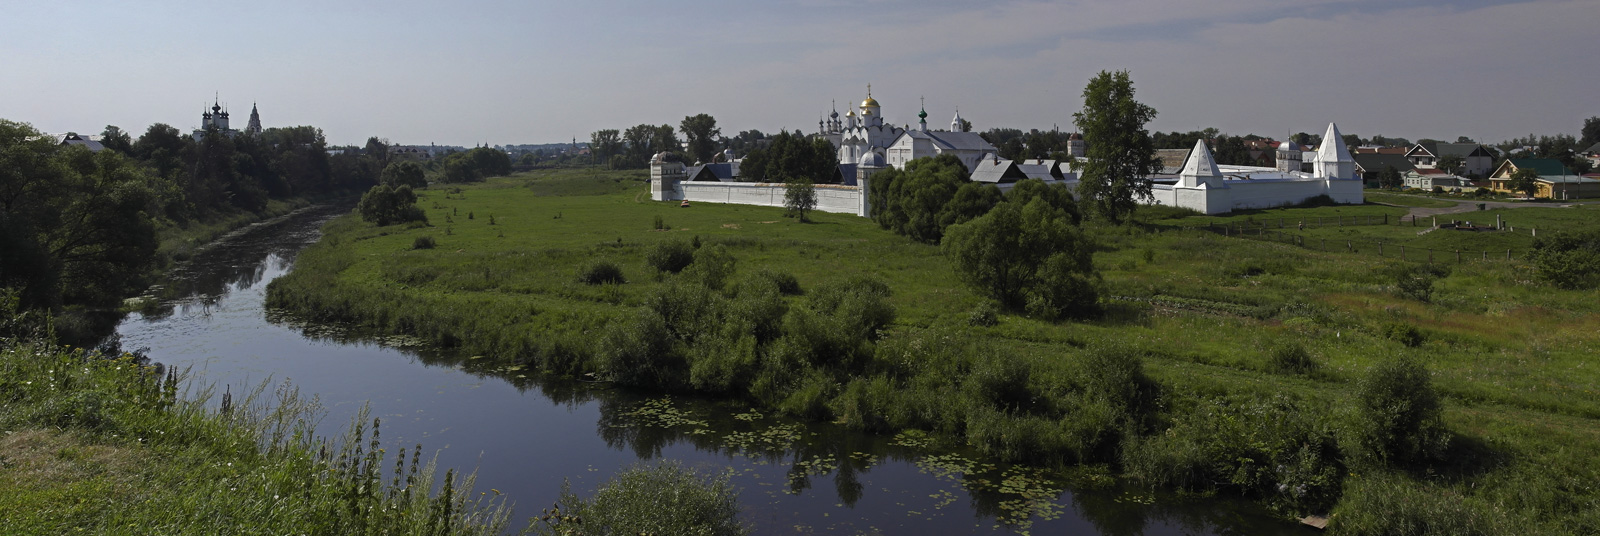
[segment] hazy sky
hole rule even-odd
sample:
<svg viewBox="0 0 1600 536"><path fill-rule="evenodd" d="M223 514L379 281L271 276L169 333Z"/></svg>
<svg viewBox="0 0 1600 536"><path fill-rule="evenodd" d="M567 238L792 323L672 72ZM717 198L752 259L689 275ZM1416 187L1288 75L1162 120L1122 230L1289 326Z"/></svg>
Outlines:
<svg viewBox="0 0 1600 536"><path fill-rule="evenodd" d="M677 125L687 114L710 113L726 135L744 130L817 129L818 114L862 100L869 82L890 123L915 123L919 97L925 97L932 126L947 127L955 108L979 130L996 127L1069 129L1085 83L1100 70L1130 69L1138 99L1158 109L1151 130L1218 129L1277 137L1290 130L1320 133L1331 120L1350 134L1453 139L1460 134L1490 143L1525 134L1577 133L1585 117L1600 115L1600 68L1593 59L1600 40L1600 1L1233 0L1226 2L1171 0L950 2L923 0L664 2L413 2L409 1L131 2L0 0L0 118L28 122L47 132L98 132L111 123L138 134L157 121L192 130L217 92L242 129L252 102L259 103L265 126L312 125L322 128L331 144L358 144L373 135L408 144L547 143L642 123Z"/></svg>

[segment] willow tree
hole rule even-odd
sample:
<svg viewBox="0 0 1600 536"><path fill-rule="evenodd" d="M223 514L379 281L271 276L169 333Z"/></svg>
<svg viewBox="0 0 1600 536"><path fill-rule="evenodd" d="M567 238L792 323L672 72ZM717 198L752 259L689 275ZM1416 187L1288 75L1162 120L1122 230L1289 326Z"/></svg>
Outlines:
<svg viewBox="0 0 1600 536"><path fill-rule="evenodd" d="M1155 109L1133 100L1134 90L1127 70L1113 72L1103 71L1089 82L1083 93L1083 111L1074 114L1075 123L1083 135L1087 146L1078 193L1093 214L1115 223L1120 223L1130 216L1140 201L1152 199L1152 187L1148 177L1160 169L1160 161L1156 158L1153 142L1144 126L1157 115Z"/></svg>

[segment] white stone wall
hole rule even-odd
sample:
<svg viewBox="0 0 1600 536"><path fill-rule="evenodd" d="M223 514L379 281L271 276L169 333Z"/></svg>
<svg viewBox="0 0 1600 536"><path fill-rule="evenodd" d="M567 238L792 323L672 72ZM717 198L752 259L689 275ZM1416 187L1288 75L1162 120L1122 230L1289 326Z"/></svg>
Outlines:
<svg viewBox="0 0 1600 536"><path fill-rule="evenodd" d="M678 182L657 200L687 200L691 202L706 202L762 206L783 207L786 192L785 185L780 183L715 182ZM860 189L853 186L831 185L816 185L817 210L825 212L861 215L864 205Z"/></svg>

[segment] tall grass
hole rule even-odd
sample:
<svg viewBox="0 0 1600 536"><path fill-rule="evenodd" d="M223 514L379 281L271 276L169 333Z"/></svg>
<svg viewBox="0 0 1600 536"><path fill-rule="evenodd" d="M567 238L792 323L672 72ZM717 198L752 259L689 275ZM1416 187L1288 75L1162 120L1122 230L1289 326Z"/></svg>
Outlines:
<svg viewBox="0 0 1600 536"><path fill-rule="evenodd" d="M177 534L259 533L366 534L501 534L510 515L502 500L471 494L472 478L449 471L440 479L431 460L423 461L420 445L391 456L381 446L378 419L367 422L364 410L343 437L329 440L312 434L320 411L315 400L301 396L290 384L262 385L246 393L224 392L219 399L211 388L194 388L181 372L145 364L133 355L114 356L24 343L0 350L0 426L6 433L3 459L9 470L0 473L0 525L23 534L54 534L78 531Z"/></svg>

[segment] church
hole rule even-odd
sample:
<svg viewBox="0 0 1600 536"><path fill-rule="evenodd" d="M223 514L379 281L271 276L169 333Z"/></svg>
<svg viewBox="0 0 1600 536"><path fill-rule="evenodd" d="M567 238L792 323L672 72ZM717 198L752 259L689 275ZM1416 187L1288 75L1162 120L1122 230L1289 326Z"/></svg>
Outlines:
<svg viewBox="0 0 1600 536"><path fill-rule="evenodd" d="M215 100L212 108L203 112L200 128L193 131L192 136L196 141L203 139L207 130L214 128L231 138L239 135L241 131L230 128L230 121L229 112ZM243 133L250 135L258 135L263 131L258 111L253 102L251 114Z"/></svg>
<svg viewBox="0 0 1600 536"><path fill-rule="evenodd" d="M962 131L964 122L958 112L953 119L950 131L930 130L927 125L927 111L919 110L919 128L909 130L886 123L879 102L871 96L871 88L869 84L867 97L859 106L860 114L850 108L841 120L837 110L830 113L827 119L819 121L820 136L832 142L837 150L837 160L842 165L855 165L864 175L875 169L890 167L902 169L906 163L917 158L937 156L941 154L954 154L971 170L985 154L999 151L977 133Z"/></svg>

